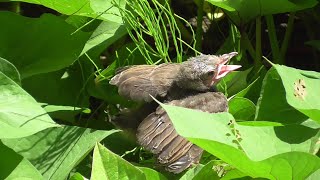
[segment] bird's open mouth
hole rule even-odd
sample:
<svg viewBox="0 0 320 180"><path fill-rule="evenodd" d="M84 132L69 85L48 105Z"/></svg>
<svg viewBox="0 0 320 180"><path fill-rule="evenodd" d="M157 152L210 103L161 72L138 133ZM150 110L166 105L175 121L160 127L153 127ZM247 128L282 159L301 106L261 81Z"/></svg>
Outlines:
<svg viewBox="0 0 320 180"><path fill-rule="evenodd" d="M237 52L233 52L231 53L222 55L220 58L223 60L218 64L216 73L213 79L214 83L215 82L219 80L223 77L227 75L229 73L237 69L241 68L241 65L225 65L230 59L238 54Z"/></svg>

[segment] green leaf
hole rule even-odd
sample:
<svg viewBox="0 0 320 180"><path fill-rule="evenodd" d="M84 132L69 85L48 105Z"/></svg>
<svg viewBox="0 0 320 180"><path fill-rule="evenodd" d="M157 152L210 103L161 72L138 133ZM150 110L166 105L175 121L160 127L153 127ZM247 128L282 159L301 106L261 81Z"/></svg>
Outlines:
<svg viewBox="0 0 320 180"><path fill-rule="evenodd" d="M239 97L233 97L229 102L229 111L234 117L236 119L247 121L253 120L255 113L256 110L255 105L253 102L248 99Z"/></svg>
<svg viewBox="0 0 320 180"><path fill-rule="evenodd" d="M302 0L304 1L298 0L280 0L282 1L275 0L259 1L245 0L241 1L227 0L206 0L210 3L216 6L220 7L229 11L235 12L240 20L248 21L257 16L261 16L265 15L274 14L297 11L314 7L318 2L316 1L318 0Z"/></svg>
<svg viewBox="0 0 320 180"><path fill-rule="evenodd" d="M42 5L46 7L50 8L59 12L63 14L70 15L77 15L94 17L97 16L90 7L90 0L71 1L67 0L6 0L9 1L15 1L24 2Z"/></svg>
<svg viewBox="0 0 320 180"><path fill-rule="evenodd" d="M305 71L288 67L281 65L274 65L274 66L278 73L282 81L285 91L286 95L286 99L289 105L290 105L312 119L320 122L320 98L319 94L320 86L320 73L312 71Z"/></svg>
<svg viewBox="0 0 320 180"><path fill-rule="evenodd" d="M86 43L84 48L81 54L83 54L88 51L94 47L98 46L103 48L104 49L105 49L117 40L127 34L126 26L121 23L116 22L104 21L96 28L89 39Z"/></svg>
<svg viewBox="0 0 320 180"><path fill-rule="evenodd" d="M66 179L71 170L91 151L95 144L95 143L100 141L109 135L113 134L117 130L105 131L95 130L76 127L70 127L66 126L62 128L51 128L40 132L34 135L27 137L19 139L3 139L3 143L30 161L43 175L45 179Z"/></svg>
<svg viewBox="0 0 320 180"><path fill-rule="evenodd" d="M181 180L190 180L188 179L196 180L200 180L207 179L209 176L212 180L216 179L220 179L219 178L217 174L213 169L214 161L211 161L205 165L199 165L187 171L180 179Z"/></svg>
<svg viewBox="0 0 320 180"><path fill-rule="evenodd" d="M1 72L16 83L20 85L21 83L20 74L14 65L5 59L4 59L0 57L0 72Z"/></svg>
<svg viewBox="0 0 320 180"><path fill-rule="evenodd" d="M38 19L23 17L16 14L2 11L0 14L0 21L2 22L2 26L7 28L0 28L0 56L6 59L15 65L21 74L21 79L37 74L49 72L58 70L68 66L76 60L81 52L85 43L89 37L89 33L84 33L80 31L71 35L71 33L75 31L75 28L65 22L60 18L49 14L45 14Z"/></svg>
<svg viewBox="0 0 320 180"><path fill-rule="evenodd" d="M92 66L89 62L77 61L72 66L57 71L35 75L29 78L25 78L22 82L24 89L40 102L49 104L54 105L71 106L80 107L89 107L89 96L87 95L84 87L88 77L90 77L89 70L92 72Z"/></svg>
<svg viewBox="0 0 320 180"><path fill-rule="evenodd" d="M6 0L9 1L15 1L24 2L43 5L44 6L59 12L63 14L70 15L75 15L84 16L103 19L109 21L118 22L122 20L118 10L116 7L112 6L112 1L110 0L104 1L106 0L81 0L77 1L59 0ZM117 0L116 2L120 4L120 6L124 6L126 1L122 0Z"/></svg>
<svg viewBox="0 0 320 180"><path fill-rule="evenodd" d="M197 173L199 173L204 166L203 164L198 164L198 165L192 168L185 172L186 173L182 175L179 180L186 180L193 179L194 175L195 177Z"/></svg>
<svg viewBox="0 0 320 180"><path fill-rule="evenodd" d="M50 116L52 118L56 120L58 119L59 120L67 122L75 123L77 115L82 114L80 113L89 114L91 113L91 110L87 108L82 108L70 106L60 106L44 104L43 107Z"/></svg>
<svg viewBox="0 0 320 180"><path fill-rule="evenodd" d="M264 126L250 126L240 125L235 122L233 117L228 113L221 113L211 114L184 108L160 104L166 110L178 133L217 157L233 166L252 177L261 177L273 179L279 179L283 178L288 179L303 179L313 172L320 168L320 159L309 153L314 151L316 142L319 137L319 129L315 129L300 125L289 125L280 127Z"/></svg>
<svg viewBox="0 0 320 180"><path fill-rule="evenodd" d="M77 172L78 173L73 174L70 178L69 180L85 180L85 179L81 174Z"/></svg>
<svg viewBox="0 0 320 180"><path fill-rule="evenodd" d="M1 154L0 169L1 169L0 174L0 179L7 179L5 180L18 179L32 180L35 179L43 179L42 175L39 172L29 161L20 155L15 152L11 149L7 147L0 141L0 150Z"/></svg>
<svg viewBox="0 0 320 180"><path fill-rule="evenodd" d="M235 94L244 89L248 86L247 77L251 70L252 69L248 69L244 71L236 71L232 72L225 77L216 85L218 90L222 92L224 92L224 89L228 90L226 92L228 96L229 97Z"/></svg>
<svg viewBox="0 0 320 180"><path fill-rule="evenodd" d="M257 104L257 110L255 120L258 121L267 121L278 122L283 124L287 124L300 123L305 121L309 118L288 104L286 97L286 93L278 73L275 68L271 68L267 73L263 81L262 89L260 97Z"/></svg>
<svg viewBox="0 0 320 180"><path fill-rule="evenodd" d="M165 176L158 172L152 169L144 167L139 167L140 171L141 169L145 175L146 179L149 180L167 180L167 178Z"/></svg>
<svg viewBox="0 0 320 180"><path fill-rule="evenodd" d="M226 175L224 175L221 179L221 180L225 180L236 179L246 180L246 179L250 180L253 179L247 176L247 175L240 171L236 169L235 169L233 170L232 170L226 173Z"/></svg>
<svg viewBox="0 0 320 180"><path fill-rule="evenodd" d="M305 43L305 44L309 45L313 47L319 51L320 51L320 40L311 40L313 41L309 41Z"/></svg>
<svg viewBox="0 0 320 180"><path fill-rule="evenodd" d="M313 173L309 176L307 176L309 177L305 179L308 180L317 180L320 176L320 169L317 170L317 171Z"/></svg>
<svg viewBox="0 0 320 180"><path fill-rule="evenodd" d="M118 6L122 8L124 8L126 4L126 1L124 0L119 0L115 1L109 0L90 0L90 5L94 12L97 14L101 15L100 17L105 20L114 22L121 23L122 22L122 18L121 16L118 8L114 6L114 3L117 3Z"/></svg>
<svg viewBox="0 0 320 180"><path fill-rule="evenodd" d="M94 151L93 158L93 164L91 180L100 179L135 179L140 180L146 179L146 178L142 170L134 166L119 156L113 153L109 150L100 144L96 144Z"/></svg>
<svg viewBox="0 0 320 180"><path fill-rule="evenodd" d="M16 138L28 136L50 127L55 127L60 125L55 123L32 97L27 93L17 84L6 76L0 71L0 130L0 139L5 138Z"/></svg>

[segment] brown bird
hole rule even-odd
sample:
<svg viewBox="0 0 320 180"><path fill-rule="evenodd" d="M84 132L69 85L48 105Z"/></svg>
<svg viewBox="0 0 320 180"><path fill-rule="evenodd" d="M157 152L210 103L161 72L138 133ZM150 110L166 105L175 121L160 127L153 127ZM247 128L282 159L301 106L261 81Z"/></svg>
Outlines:
<svg viewBox="0 0 320 180"><path fill-rule="evenodd" d="M136 129L136 135L139 144L156 155L158 163L167 170L174 173L179 173L186 169L192 165L198 163L201 157L203 150L179 135L177 133L172 124L170 119L165 111L153 101L152 96L167 104L189 108L211 113L228 111L228 103L226 98L221 92L214 92L214 87L217 82L228 73L241 67L238 65L224 65L234 56L238 54L235 52L219 56L213 55L202 55L188 59L189 60L179 64L170 63L166 63L158 65L143 65L129 66L118 69L115 76L110 80L110 84L118 86L118 90L119 94L132 100L146 103L136 111L131 111L121 114L115 119L115 123L121 127L130 127Z"/></svg>

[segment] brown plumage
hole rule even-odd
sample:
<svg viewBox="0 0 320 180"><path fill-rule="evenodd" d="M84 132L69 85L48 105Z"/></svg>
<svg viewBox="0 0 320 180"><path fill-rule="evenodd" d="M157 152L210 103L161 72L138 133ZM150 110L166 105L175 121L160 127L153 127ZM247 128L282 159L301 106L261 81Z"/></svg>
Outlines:
<svg viewBox="0 0 320 180"><path fill-rule="evenodd" d="M225 54L221 56L209 55L202 55L192 58L180 64L175 64L171 63L158 65L141 65L125 67L118 70L115 76L111 79L110 84L117 85L119 94L132 100L146 103L142 110L136 112L124 113L115 119L115 123L123 127L128 126L120 124L129 121L136 121L127 123L133 125L136 130L137 139L139 144L156 155L158 163L170 172L179 173L194 164L199 162L203 150L179 135L177 133L172 124L170 119L165 111L153 101L152 96L167 104L189 108L211 113L222 112L228 109L226 97L222 93L214 92L214 86L220 78L226 75L227 73L240 67L240 66L223 65L232 57L238 53L234 53ZM131 117L136 114L136 119Z"/></svg>
<svg viewBox="0 0 320 180"><path fill-rule="evenodd" d="M137 137L139 144L143 146L146 149L157 155L157 159L159 163L171 172L179 173L193 164L199 162L203 150L177 134L167 114L160 105L156 110L144 119L140 124L137 131ZM210 113L223 112L228 110L228 104L227 100L223 94L218 92L208 92L194 95L182 99L170 101L166 104L195 109Z"/></svg>
<svg viewBox="0 0 320 180"><path fill-rule="evenodd" d="M119 88L119 94L135 101L142 101L149 102L153 100L151 96L156 97L158 96L163 97L167 95L168 90L173 84L175 78L180 67L180 64L162 64L157 66L155 65L141 65L129 67L123 70L124 71L120 70L116 76L110 81L110 84L117 85Z"/></svg>

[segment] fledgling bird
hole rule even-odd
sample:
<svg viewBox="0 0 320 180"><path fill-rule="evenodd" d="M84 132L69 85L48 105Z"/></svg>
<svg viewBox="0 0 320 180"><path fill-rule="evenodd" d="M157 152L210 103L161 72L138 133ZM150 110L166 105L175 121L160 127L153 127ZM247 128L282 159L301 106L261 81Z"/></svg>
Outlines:
<svg viewBox="0 0 320 180"><path fill-rule="evenodd" d="M219 56L213 55L202 55L188 59L188 60L179 64L175 63L166 63L158 65L141 65L129 66L118 69L115 76L111 79L109 83L118 87L119 94L132 100L146 103L143 107L136 112L132 111L118 118L115 123L121 127L125 121L130 121L132 128L136 129L136 135L139 144L156 155L158 163L167 170L174 173L179 173L186 169L192 165L198 163L201 157L203 150L179 135L177 133L172 124L170 119L165 111L153 101L152 96L167 104L189 108L211 113L222 112L227 111L228 105L226 97L221 92L214 92L214 86L219 80L230 72L242 67L239 65L225 65L229 60L238 53L235 52Z"/></svg>

